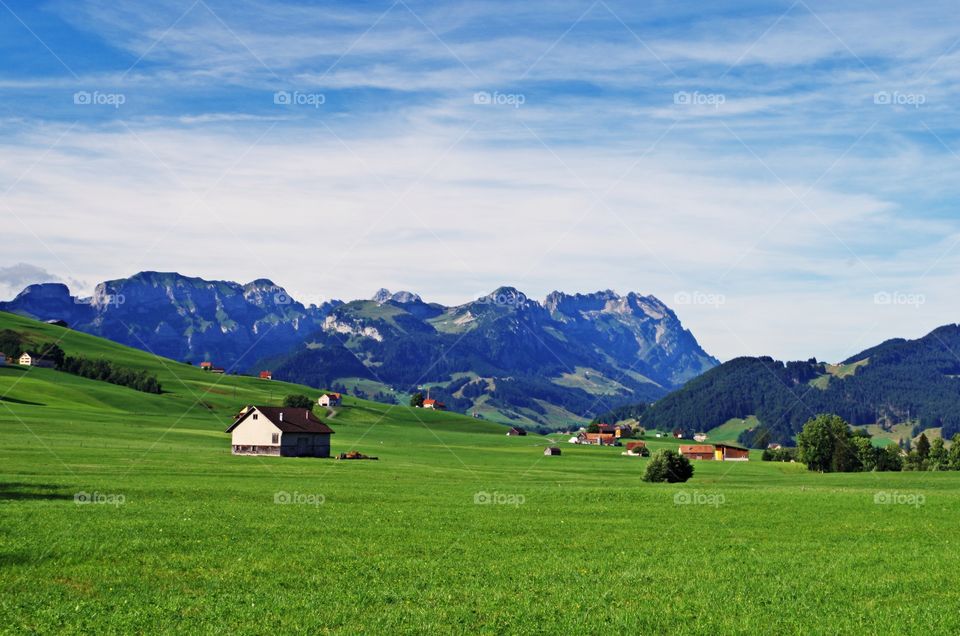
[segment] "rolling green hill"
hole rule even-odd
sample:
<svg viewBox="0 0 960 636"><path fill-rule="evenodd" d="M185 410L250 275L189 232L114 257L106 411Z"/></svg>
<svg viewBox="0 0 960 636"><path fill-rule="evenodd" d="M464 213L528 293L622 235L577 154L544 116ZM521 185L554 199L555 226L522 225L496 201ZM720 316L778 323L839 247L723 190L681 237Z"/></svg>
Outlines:
<svg viewBox="0 0 960 636"><path fill-rule="evenodd" d="M331 418L334 453L355 449L381 459L365 461L232 456L224 429L240 404L277 402L286 392L318 393L300 386L245 377L218 376L73 332L0 313L0 328L28 332L35 342L56 339L69 355L101 356L158 374L165 393L153 395L48 369L0 367L0 632L9 633L362 633L667 633L682 628L690 633L812 633L829 623L831 633L957 633L960 593L954 582L960 554L942 547L957 533L960 475L951 472L817 474L797 464L696 462L694 478L685 484L648 484L641 481L646 459L623 457L620 449L563 444L561 457L543 456L549 437L506 437L503 426L466 417L349 399ZM891 492L923 497L923 505L876 505ZM675 441L652 439L651 448L677 447Z"/></svg>

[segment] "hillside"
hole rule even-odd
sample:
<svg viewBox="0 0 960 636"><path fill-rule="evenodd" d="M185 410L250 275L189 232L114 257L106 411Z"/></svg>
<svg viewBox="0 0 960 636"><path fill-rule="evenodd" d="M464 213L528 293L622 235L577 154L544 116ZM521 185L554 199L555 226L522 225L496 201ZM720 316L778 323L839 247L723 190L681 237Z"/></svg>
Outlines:
<svg viewBox="0 0 960 636"><path fill-rule="evenodd" d="M187 277L174 273L142 272L131 277L100 283L91 298L75 298L63 284L32 285L0 309L44 320L65 320L75 329L174 359L196 363L208 360L227 369L250 373L270 368L276 378L317 387L334 387L382 401L406 401L412 392L428 390L452 410L534 427L560 428L583 423L603 411L628 402L652 401L719 363L702 349L671 309L654 297L631 293L622 296L608 290L589 294L550 293L541 303L507 286L467 303L451 307L425 302L416 293L381 290L371 299L306 306L291 298L284 289L263 278L246 284Z"/></svg>
<svg viewBox="0 0 960 636"><path fill-rule="evenodd" d="M772 441L789 442L811 416L822 412L837 413L855 426L877 425L878 430L890 432L906 423L916 430L942 427L942 436L949 438L960 431L960 359L953 353L960 350L960 325L946 325L917 340L896 339L868 349L834 366L812 360L783 363L768 357L735 359L705 373L659 401L644 412L642 422L649 427L679 428L690 434L699 431L708 431L732 419L756 416L760 424L741 435L740 440L747 443Z"/></svg>
<svg viewBox="0 0 960 636"><path fill-rule="evenodd" d="M163 388L162 394L155 395L46 368L32 368L10 365L0 368L0 421L72 421L87 419L128 422L134 417L135 427L124 434L137 436L140 441L149 441L149 436L161 431L160 439L181 434L180 428L202 428L224 448L229 448L229 439L222 432L242 407L249 404L279 405L287 394L300 393L315 399L322 393L318 389L280 381L206 372L194 366L159 357L97 337L0 311L0 331L11 330L26 337L32 347L45 343L57 343L67 355L106 360L125 368L147 371L158 378ZM347 396L331 422L338 426L377 420L385 424L403 424L474 432L503 433L504 426L450 413L437 413L401 406L389 406ZM327 419L327 414L317 410L321 419Z"/></svg>

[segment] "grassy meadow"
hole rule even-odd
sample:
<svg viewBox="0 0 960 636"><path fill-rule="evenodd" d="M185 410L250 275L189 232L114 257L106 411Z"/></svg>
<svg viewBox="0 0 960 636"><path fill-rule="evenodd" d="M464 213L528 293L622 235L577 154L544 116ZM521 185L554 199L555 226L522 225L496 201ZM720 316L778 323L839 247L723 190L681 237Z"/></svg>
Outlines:
<svg viewBox="0 0 960 636"><path fill-rule="evenodd" d="M330 419L334 454L353 449L379 457L379 462L231 456L226 428L244 403L276 404L289 392L319 395L316 390L246 377L218 376L78 333L0 313L0 327L31 332L37 340L57 340L67 353L107 357L121 365L149 369L159 375L165 393L151 395L46 369L0 367L0 633L613 633L958 633L960 590L955 584L960 558L952 543L960 537L960 475L953 473L814 474L795 464L698 462L693 480L679 485L642 483L644 459L623 457L620 448L576 447L561 441L561 457L542 456L548 437L506 437L504 426L460 416L347 399ZM653 449L677 445L665 439L647 441Z"/></svg>

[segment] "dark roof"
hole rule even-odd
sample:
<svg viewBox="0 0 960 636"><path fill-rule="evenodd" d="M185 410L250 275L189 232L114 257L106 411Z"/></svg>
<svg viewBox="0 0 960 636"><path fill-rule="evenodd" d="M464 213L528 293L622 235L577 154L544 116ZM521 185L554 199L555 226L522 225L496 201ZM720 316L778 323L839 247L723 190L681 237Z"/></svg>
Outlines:
<svg viewBox="0 0 960 636"><path fill-rule="evenodd" d="M719 442L714 444L718 448L732 448L734 449L748 451L748 448L737 444L729 443L721 443Z"/></svg>
<svg viewBox="0 0 960 636"><path fill-rule="evenodd" d="M313 415L310 409L303 408L260 406L253 406L249 411L238 418L225 432L230 433L243 421L253 413L255 409L261 413L273 424L283 432L300 433L333 434L333 430Z"/></svg>

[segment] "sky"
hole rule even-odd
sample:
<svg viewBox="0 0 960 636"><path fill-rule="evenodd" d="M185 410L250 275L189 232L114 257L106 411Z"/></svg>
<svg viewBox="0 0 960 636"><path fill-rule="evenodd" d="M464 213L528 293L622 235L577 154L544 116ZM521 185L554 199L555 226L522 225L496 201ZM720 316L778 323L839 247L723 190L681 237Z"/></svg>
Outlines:
<svg viewBox="0 0 960 636"><path fill-rule="evenodd" d="M920 337L938 325L958 322L960 123L960 16L947 2L709 2L353 2L0 0L0 297L9 298L31 282L61 281L83 296L101 281L153 270L242 282L268 277L304 303L369 297L380 287L415 291L428 301L459 304L508 284L537 299L554 290L651 293L670 305L707 351L723 360L742 355L838 361L890 337Z"/></svg>

